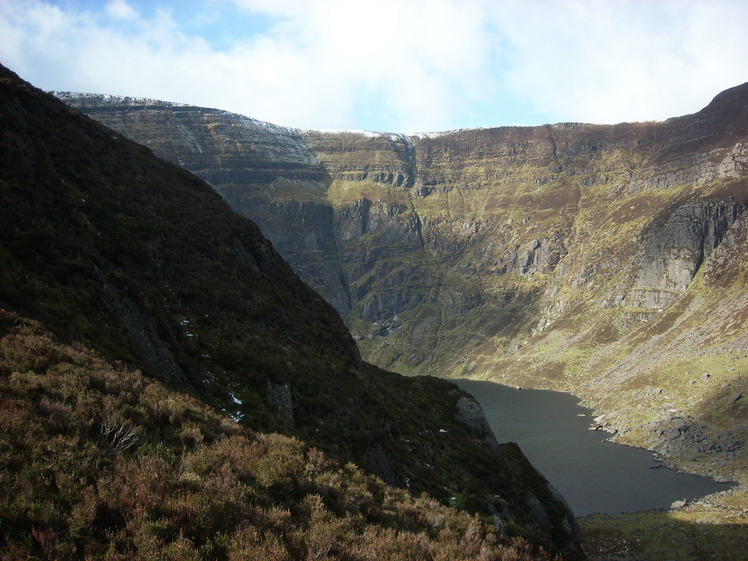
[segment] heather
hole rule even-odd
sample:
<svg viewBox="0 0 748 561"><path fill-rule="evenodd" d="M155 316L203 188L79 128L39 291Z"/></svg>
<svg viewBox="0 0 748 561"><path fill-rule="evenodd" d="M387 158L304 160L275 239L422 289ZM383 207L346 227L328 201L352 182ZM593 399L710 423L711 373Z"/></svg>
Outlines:
<svg viewBox="0 0 748 561"><path fill-rule="evenodd" d="M548 559L519 538L499 540L492 525L466 513L440 505L426 494L416 497L392 487L350 463L343 466L302 441L275 433L258 433L241 426L189 396L170 390L124 365L108 363L84 347L59 344L39 324L3 311L0 315L0 486L4 491L0 500L0 538L3 544L3 559L369 559Z"/></svg>

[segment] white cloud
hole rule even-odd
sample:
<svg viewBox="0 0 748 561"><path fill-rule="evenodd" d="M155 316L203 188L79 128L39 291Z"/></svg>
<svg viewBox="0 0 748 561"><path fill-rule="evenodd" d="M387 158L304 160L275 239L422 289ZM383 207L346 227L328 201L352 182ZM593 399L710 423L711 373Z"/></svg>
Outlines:
<svg viewBox="0 0 748 561"><path fill-rule="evenodd" d="M468 98L480 98L485 89L486 34L481 25L482 8L479 2L413 1L350 2L338 0L317 0L313 2L255 2L246 4L278 19L276 25L260 36L248 37L223 51L213 50L205 39L183 35L168 12L149 19L141 17L127 29L111 26L92 15L65 12L38 0L33 2L34 9L26 11L27 3L9 0L0 9L0 18L22 33L0 48L1 57L34 83L46 89L81 89L159 97L225 108L283 124L305 127L357 127L356 113L375 113L386 128L417 129L450 126ZM138 13L123 2L109 4L108 14L135 20Z"/></svg>
<svg viewBox="0 0 748 561"><path fill-rule="evenodd" d="M748 3L737 1L660 0L655 2L613 0L588 2L549 2L513 3L511 11L493 14L513 47L512 68L507 74L507 83L515 92L528 96L536 107L567 120L611 123L627 120L661 119L698 110L723 89L739 84L748 79L748 35L744 32L748 19Z"/></svg>
<svg viewBox="0 0 748 561"><path fill-rule="evenodd" d="M468 125L473 126L565 120L609 122L663 118L697 110L721 90L747 80L748 3L736 0L661 0L657 2L613 0L522 1L500 0L211 0L202 5L165 0L160 5L173 5L173 11L135 10L136 1L116 0L101 5L61 3L59 8L47 0L0 0L0 60L39 87L154 97L227 109L283 125L323 128L373 128L392 131L441 130ZM194 26L200 20L214 25L220 17L229 17L231 42L220 42ZM244 21L252 30L243 35L239 27ZM258 32L257 16L265 23Z"/></svg>
<svg viewBox="0 0 748 561"><path fill-rule="evenodd" d="M135 19L138 15L137 11L124 0L113 0L107 4L106 9L108 14L113 18L123 20L130 20Z"/></svg>

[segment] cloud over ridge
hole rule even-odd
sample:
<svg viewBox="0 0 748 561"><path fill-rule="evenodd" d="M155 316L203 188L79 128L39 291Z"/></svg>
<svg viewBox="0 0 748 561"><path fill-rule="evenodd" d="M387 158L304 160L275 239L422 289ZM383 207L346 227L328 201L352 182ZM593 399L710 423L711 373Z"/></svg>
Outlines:
<svg viewBox="0 0 748 561"><path fill-rule="evenodd" d="M748 80L748 33L748 3L736 0L665 0L658 2L579 0L574 1L404 0L357 1L337 0L209 0L201 2L114 0L107 2L32 0L0 0L0 61L41 88L141 96L222 108L282 125L306 128L349 128L404 132L448 130L452 128L571 121L608 123L660 119L696 111L720 91Z"/></svg>

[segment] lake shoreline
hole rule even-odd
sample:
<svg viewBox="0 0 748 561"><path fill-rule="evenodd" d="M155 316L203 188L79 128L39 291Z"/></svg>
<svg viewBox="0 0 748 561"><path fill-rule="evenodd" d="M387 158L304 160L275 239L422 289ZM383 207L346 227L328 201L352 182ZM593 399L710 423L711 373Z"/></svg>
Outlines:
<svg viewBox="0 0 748 561"><path fill-rule="evenodd" d="M611 515L641 512L667 512L675 502L693 503L712 494L724 492L735 486L735 482L719 482L701 474L690 473L654 452L617 440L617 433L612 433L601 426L603 417L584 405L575 394L545 389L518 388L492 382L461 379L452 381L477 399L497 440L517 442L532 463L567 500L578 518L596 514Z"/></svg>

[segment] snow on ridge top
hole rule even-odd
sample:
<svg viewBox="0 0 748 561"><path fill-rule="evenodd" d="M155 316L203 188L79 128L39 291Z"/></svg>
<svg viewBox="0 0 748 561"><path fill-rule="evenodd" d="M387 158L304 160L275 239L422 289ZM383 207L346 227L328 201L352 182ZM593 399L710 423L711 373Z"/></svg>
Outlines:
<svg viewBox="0 0 748 561"><path fill-rule="evenodd" d="M426 132L402 133L377 132L373 131L353 129L305 129L300 132L314 132L324 134L348 134L361 135L370 138L387 138L393 141L402 140L406 141L411 138L426 139L435 139L444 136L465 132L485 130L490 130L495 127L474 127L470 128L463 128L444 131Z"/></svg>
<svg viewBox="0 0 748 561"><path fill-rule="evenodd" d="M282 135L311 133L326 134L348 134L359 135L369 138L386 138L393 142L402 141L409 142L410 138L433 139L443 136L468 131L492 129L492 127L463 128L445 131L405 133L381 132L359 129L315 129L290 127L259 120L242 114L220 109L202 107L191 104L160 100L151 98L95 93L88 93L65 91L51 91L47 92L72 106L88 104L96 106L139 106L150 107L181 108L214 112L232 116L236 119L268 132Z"/></svg>
<svg viewBox="0 0 748 561"><path fill-rule="evenodd" d="M125 96L93 93L83 93L64 91L51 91L50 94L64 101L68 100L77 99L83 100L100 105L118 105L139 106L137 105L152 106L183 107L190 107L190 104L179 103L153 99L151 98Z"/></svg>
<svg viewBox="0 0 748 561"><path fill-rule="evenodd" d="M419 132L410 134L409 136L421 139L434 139L443 136L476 131L490 131L497 128L508 128L504 126L498 127L468 127L436 132ZM516 125L510 125L510 129Z"/></svg>
<svg viewBox="0 0 748 561"><path fill-rule="evenodd" d="M75 107L87 104L95 106L126 106L133 107L137 106L175 108L184 108L189 110L211 112L226 115L245 124L249 123L256 128L266 130L278 134L286 134L299 130L263 121L237 113L225 110L199 106L192 104L166 101L149 98L93 93L83 93L64 91L51 91L50 94Z"/></svg>
<svg viewBox="0 0 748 561"><path fill-rule="evenodd" d="M346 134L359 135L368 138L386 138L394 142L399 141L407 141L409 137L414 136L410 134L385 132L380 132L358 129L304 129L299 132L306 133L333 134ZM440 133L426 133L429 134L442 134Z"/></svg>
<svg viewBox="0 0 748 561"><path fill-rule="evenodd" d="M419 132L408 135L414 137L421 139L434 139L456 131L443 131L441 132Z"/></svg>
<svg viewBox="0 0 748 561"><path fill-rule="evenodd" d="M304 129L303 132L314 132L324 134L350 134L361 135L370 138L378 138L382 137L395 138L401 138L403 135L396 133L379 132L360 129Z"/></svg>
<svg viewBox="0 0 748 561"><path fill-rule="evenodd" d="M298 129L277 125L240 114L220 109L197 106L193 104L182 103L166 101L149 98L93 93L83 93L64 91L51 91L50 94L74 107L78 107L87 105L103 107L144 107L185 109L192 111L217 113L231 117L234 121L276 134L287 135L298 131Z"/></svg>

